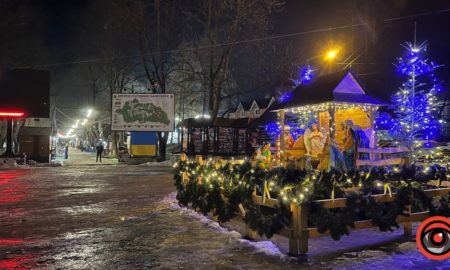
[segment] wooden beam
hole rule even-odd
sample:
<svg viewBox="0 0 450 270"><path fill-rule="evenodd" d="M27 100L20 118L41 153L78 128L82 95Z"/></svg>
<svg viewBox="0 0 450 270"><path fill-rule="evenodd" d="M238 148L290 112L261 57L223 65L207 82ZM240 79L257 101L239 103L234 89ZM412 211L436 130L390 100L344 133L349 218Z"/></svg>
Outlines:
<svg viewBox="0 0 450 270"><path fill-rule="evenodd" d="M357 166L381 166L398 165L402 164L404 161L404 159L402 158L387 158L389 159L371 160L357 160L356 163Z"/></svg>
<svg viewBox="0 0 450 270"><path fill-rule="evenodd" d="M397 224L402 224L408 222L415 222L422 221L428 218L429 217L429 213L428 211L426 212L422 212L411 214L411 216L410 217L399 215L396 220ZM372 228L377 227L372 224L371 220L361 220L363 221L359 221L355 222L355 228L348 227L350 231L351 230L356 230ZM318 232L317 228L308 228L309 237L315 237L326 236L330 234L329 230L322 234Z"/></svg>
<svg viewBox="0 0 450 270"><path fill-rule="evenodd" d="M257 205L265 206L273 208L277 206L278 204L278 199L270 199L266 198L265 203L263 203L263 197L261 196L256 195L256 191L254 191L254 192L252 195L253 203Z"/></svg>
<svg viewBox="0 0 450 270"><path fill-rule="evenodd" d="M320 200L316 200L316 202L321 203L326 208L339 208L346 207L346 198L338 198L334 200L330 199ZM252 196L253 202L258 205L261 205L273 208L278 205L278 199L266 199L264 205L263 202L262 196L256 195L255 191ZM449 195L450 191L450 188L441 188L439 189L433 189L425 190L424 192L428 197L443 196ZM380 194L376 195L372 195L376 202L390 202L395 200L397 194L393 193L391 198L389 195Z"/></svg>
<svg viewBox="0 0 450 270"><path fill-rule="evenodd" d="M346 207L346 198L338 198L334 200L330 199L322 200L316 200L316 202L321 203L322 203L325 208L339 208ZM439 189L433 189L425 190L424 192L428 197L443 196L448 195L450 192L450 188L441 188ZM390 202L395 200L397 194L393 193L391 198L389 195L380 194L376 195L372 195L376 202Z"/></svg>
<svg viewBox="0 0 450 270"><path fill-rule="evenodd" d="M383 154L387 154L402 153L410 151L405 147L387 147L385 148L358 148L358 152L360 153L364 153Z"/></svg>
<svg viewBox="0 0 450 270"><path fill-rule="evenodd" d="M286 151L285 143L284 128L285 122L284 124L285 118L285 110L282 110L278 113L280 114L280 118L279 120L281 128L280 133L280 164L283 165L284 165L285 161L285 149Z"/></svg>

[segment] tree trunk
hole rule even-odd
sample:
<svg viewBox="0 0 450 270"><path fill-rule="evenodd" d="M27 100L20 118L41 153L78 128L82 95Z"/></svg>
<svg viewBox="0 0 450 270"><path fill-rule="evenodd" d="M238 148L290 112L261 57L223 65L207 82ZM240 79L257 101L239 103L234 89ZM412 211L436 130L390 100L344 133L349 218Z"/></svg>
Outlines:
<svg viewBox="0 0 450 270"><path fill-rule="evenodd" d="M117 135L116 131L112 131L111 134L112 138L112 142L110 143L112 143L111 156L113 157L117 157L118 155L118 147L117 143L118 145Z"/></svg>

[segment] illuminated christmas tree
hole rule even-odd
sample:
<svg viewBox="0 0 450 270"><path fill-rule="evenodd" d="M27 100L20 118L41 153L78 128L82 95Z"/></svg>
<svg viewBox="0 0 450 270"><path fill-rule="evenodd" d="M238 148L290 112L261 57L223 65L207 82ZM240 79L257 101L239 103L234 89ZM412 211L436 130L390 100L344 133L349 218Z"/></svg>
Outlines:
<svg viewBox="0 0 450 270"><path fill-rule="evenodd" d="M285 125L290 127L290 132L292 136L296 139L299 135L303 133L305 129L317 120L315 114L308 112L301 112L303 113L298 113L297 117L287 117L291 119L285 121ZM298 86L306 84L312 83L315 74L313 73L318 69L312 69L310 65L303 67L298 67L298 79L290 79L293 84L292 88L295 90ZM266 131L273 139L277 137L282 129L279 123L270 123L264 127ZM293 90L289 90L279 96L279 102L286 102L290 100L293 96Z"/></svg>
<svg viewBox="0 0 450 270"><path fill-rule="evenodd" d="M405 56L397 59L396 69L401 76L406 77L406 81L400 86L399 91L392 96L392 102L395 121L392 121L391 130L391 134L398 144L408 147L413 161L420 156L425 156L428 158L426 151L432 147L430 141L438 137L440 124L438 108L443 105L438 100L436 96L442 90L442 82L435 77L435 70L441 66L426 58L427 42L423 42L418 45L415 43L406 43L402 45L406 50Z"/></svg>

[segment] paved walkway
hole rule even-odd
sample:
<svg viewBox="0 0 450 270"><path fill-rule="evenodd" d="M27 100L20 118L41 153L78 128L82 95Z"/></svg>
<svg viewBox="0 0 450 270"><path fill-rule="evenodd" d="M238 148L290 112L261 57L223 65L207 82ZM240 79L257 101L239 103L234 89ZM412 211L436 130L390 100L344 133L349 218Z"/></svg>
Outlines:
<svg viewBox="0 0 450 270"><path fill-rule="evenodd" d="M56 160L52 161L52 163L59 163L63 165L83 165L104 164L110 165L113 164L118 164L118 160L115 158L102 158L102 162L96 162L96 153L92 152L81 152L79 149L75 148L69 148L69 152L68 159L64 159L63 157L57 157Z"/></svg>

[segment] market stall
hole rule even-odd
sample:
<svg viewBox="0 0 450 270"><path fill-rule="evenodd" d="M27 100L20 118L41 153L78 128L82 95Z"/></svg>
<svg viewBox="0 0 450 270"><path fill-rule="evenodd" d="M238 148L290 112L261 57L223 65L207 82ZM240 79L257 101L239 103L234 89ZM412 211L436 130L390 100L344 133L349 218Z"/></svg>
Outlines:
<svg viewBox="0 0 450 270"><path fill-rule="evenodd" d="M242 156L247 155L252 152L249 143L251 132L249 125L250 119L246 118L237 119L219 118L213 119L197 118L199 119L191 118L182 121L179 125L181 129L181 150L189 156L196 155L230 156Z"/></svg>

